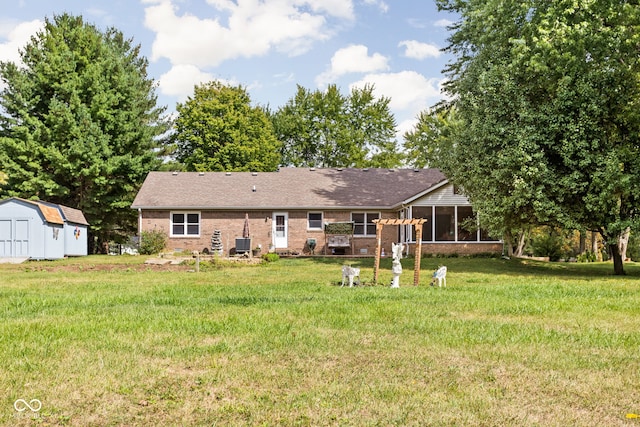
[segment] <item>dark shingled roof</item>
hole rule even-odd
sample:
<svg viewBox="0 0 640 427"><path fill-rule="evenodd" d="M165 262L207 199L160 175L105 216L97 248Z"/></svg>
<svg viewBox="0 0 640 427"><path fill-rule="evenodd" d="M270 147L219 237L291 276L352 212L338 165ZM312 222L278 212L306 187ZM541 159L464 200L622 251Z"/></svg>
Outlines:
<svg viewBox="0 0 640 427"><path fill-rule="evenodd" d="M152 209L348 209L354 208L391 209L399 207L402 203L426 193L435 186L446 181L446 177L437 169L356 169L352 168L338 169L283 168L276 172L150 172L133 203L131 208Z"/></svg>
<svg viewBox="0 0 640 427"><path fill-rule="evenodd" d="M89 225L82 211L81 210L62 205L57 205L60 209L63 215L65 220L69 223L77 224L82 225Z"/></svg>

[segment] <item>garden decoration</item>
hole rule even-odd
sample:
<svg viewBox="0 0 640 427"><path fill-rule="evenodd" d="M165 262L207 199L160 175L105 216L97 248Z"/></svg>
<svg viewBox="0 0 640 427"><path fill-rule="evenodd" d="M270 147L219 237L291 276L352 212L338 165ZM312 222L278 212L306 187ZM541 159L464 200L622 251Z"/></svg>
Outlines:
<svg viewBox="0 0 640 427"><path fill-rule="evenodd" d="M445 266L441 266L435 271L434 271L430 285L435 286L437 282L438 287L442 287L442 286L446 287L446 279L447 267Z"/></svg>
<svg viewBox="0 0 640 427"><path fill-rule="evenodd" d="M402 266L400 260L402 255L403 247L401 243L398 244L392 243L392 271L393 277L391 283L391 288L399 288L399 278L402 273Z"/></svg>
<svg viewBox="0 0 640 427"><path fill-rule="evenodd" d="M374 219L373 221L376 225L376 254L374 266L374 277L373 282L377 284L382 246L382 230L385 225L402 226L406 225L415 227L416 236L422 236L422 227L427 221L426 219L417 218L413 219ZM421 250L422 250L421 239L417 239L414 254L415 259L414 266L414 287L419 284Z"/></svg>
<svg viewBox="0 0 640 427"><path fill-rule="evenodd" d="M347 278L349 285L349 287L353 287L355 277L358 277L358 282L357 282L359 285L360 277L360 268L355 268L348 265L344 265L342 268L342 283L341 287L345 285L345 281Z"/></svg>

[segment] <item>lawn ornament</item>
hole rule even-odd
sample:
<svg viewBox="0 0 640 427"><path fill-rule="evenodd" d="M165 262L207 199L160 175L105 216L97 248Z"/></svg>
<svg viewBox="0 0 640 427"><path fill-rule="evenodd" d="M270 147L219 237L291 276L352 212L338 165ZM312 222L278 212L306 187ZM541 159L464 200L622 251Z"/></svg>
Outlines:
<svg viewBox="0 0 640 427"><path fill-rule="evenodd" d="M447 267L445 266L441 266L435 271L434 271L430 285L434 287L437 282L438 287L442 287L442 286L446 287L446 279Z"/></svg>
<svg viewBox="0 0 640 427"><path fill-rule="evenodd" d="M349 287L353 287L355 277L359 278L356 284L359 284L360 280L360 268L355 268L345 264L342 268L342 283L341 287L345 285L345 280L348 280Z"/></svg>
<svg viewBox="0 0 640 427"><path fill-rule="evenodd" d="M391 288L399 288L399 277L402 273L402 266L400 260L402 256L403 246L400 242L399 244L392 243L392 255L393 259L392 264L392 271L393 277L391 283Z"/></svg>

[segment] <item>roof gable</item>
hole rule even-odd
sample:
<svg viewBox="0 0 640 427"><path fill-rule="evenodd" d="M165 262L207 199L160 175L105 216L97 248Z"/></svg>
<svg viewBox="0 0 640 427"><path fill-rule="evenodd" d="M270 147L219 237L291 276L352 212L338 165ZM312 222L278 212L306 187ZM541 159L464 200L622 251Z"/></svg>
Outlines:
<svg viewBox="0 0 640 427"><path fill-rule="evenodd" d="M50 223L60 224L64 224L65 222L82 225L89 225L84 216L83 212L77 209L48 202L28 200L16 197L11 198L0 201L0 204L10 201L14 201L36 207L40 212L45 220Z"/></svg>
<svg viewBox="0 0 640 427"><path fill-rule="evenodd" d="M12 201L25 205L33 207L38 210L46 222L54 224L58 224L63 225L64 223L62 216L60 212L57 208L53 207L41 202L23 199L21 198L14 197L12 198L6 199L0 202L2 204Z"/></svg>
<svg viewBox="0 0 640 427"><path fill-rule="evenodd" d="M40 203L44 203L59 210L62 216L63 220L69 223L81 225L89 225L82 211L81 210L58 204L51 203L47 202L38 202Z"/></svg>
<svg viewBox="0 0 640 427"><path fill-rule="evenodd" d="M133 203L131 208L150 209L357 209L393 209L447 180L439 169L350 169L283 168L276 172L204 172L150 172Z"/></svg>

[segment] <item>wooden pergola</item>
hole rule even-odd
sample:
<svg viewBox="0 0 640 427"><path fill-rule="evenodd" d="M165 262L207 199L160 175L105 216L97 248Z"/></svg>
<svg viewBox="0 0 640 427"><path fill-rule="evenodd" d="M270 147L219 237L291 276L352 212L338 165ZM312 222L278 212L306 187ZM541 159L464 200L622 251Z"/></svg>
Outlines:
<svg viewBox="0 0 640 427"><path fill-rule="evenodd" d="M393 225L397 226L408 225L414 225L416 232L416 241L414 271L414 286L419 285L420 265L421 256L422 226L428 221L425 219L376 219L372 221L376 224L376 254L374 268L374 282L377 283L380 262L382 243L382 230L385 225Z"/></svg>

